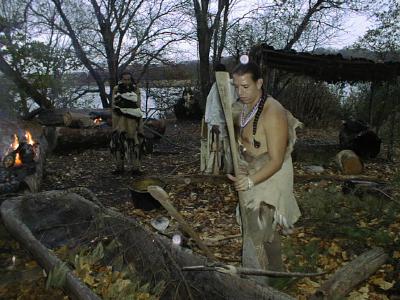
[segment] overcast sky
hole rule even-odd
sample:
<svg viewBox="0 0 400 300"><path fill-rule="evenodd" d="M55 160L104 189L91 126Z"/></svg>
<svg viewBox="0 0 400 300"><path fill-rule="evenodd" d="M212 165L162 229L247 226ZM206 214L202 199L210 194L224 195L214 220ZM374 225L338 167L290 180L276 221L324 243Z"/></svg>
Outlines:
<svg viewBox="0 0 400 300"><path fill-rule="evenodd" d="M369 28L370 24L369 20L365 16L354 14L350 14L346 19L346 23L344 24L345 32L342 32L338 38L332 40L330 46L334 48L340 49L353 44L359 38L363 36Z"/></svg>

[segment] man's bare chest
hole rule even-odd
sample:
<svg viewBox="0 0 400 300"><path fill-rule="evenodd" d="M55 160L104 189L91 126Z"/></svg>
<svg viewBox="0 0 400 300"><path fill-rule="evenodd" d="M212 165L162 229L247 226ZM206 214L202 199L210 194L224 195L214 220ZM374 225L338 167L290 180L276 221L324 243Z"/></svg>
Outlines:
<svg viewBox="0 0 400 300"><path fill-rule="evenodd" d="M243 147L253 155L257 155L263 153L268 152L267 141L267 137L266 133L261 125L262 118L260 118L254 135L254 120L248 123L245 127L240 130L239 140Z"/></svg>

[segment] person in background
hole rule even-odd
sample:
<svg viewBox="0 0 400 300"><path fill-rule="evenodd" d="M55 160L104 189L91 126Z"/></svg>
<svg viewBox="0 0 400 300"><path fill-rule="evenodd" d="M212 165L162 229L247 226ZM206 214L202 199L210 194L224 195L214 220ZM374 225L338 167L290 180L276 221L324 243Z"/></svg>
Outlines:
<svg viewBox="0 0 400 300"><path fill-rule="evenodd" d="M224 113L219 95L217 84L214 82L207 97L204 121L207 125L208 130L207 133L207 145L206 149L205 160L202 171L207 174L211 174L218 175L221 171L225 174L232 173L233 167L232 158ZM226 72L226 67L222 63L215 66L215 72ZM236 101L237 97L232 81L231 84L231 95L235 95L232 99L232 104Z"/></svg>
<svg viewBox="0 0 400 300"><path fill-rule="evenodd" d="M278 271L283 271L281 244L280 233L289 233L301 214L293 192L293 168L291 154L296 138L295 129L302 124L276 100L264 92L262 75L258 65L253 62L240 63L233 71L233 81L242 106L241 112L235 122L239 129L238 138L240 175L235 176L227 175L232 181L237 191L241 191L244 204L244 211L240 211L241 217L246 218L247 228L244 228L242 265L245 267ZM268 279L261 277L253 277L261 283L268 283Z"/></svg>
<svg viewBox="0 0 400 300"><path fill-rule="evenodd" d="M132 76L129 72L122 72L120 76L120 80L113 90L112 99L112 124L113 130L110 145L110 150L116 164L116 168L112 174L123 174L125 167L125 161L133 176L141 175L143 173L141 169L141 150L144 136L143 131L143 114L140 108L140 95L139 90Z"/></svg>

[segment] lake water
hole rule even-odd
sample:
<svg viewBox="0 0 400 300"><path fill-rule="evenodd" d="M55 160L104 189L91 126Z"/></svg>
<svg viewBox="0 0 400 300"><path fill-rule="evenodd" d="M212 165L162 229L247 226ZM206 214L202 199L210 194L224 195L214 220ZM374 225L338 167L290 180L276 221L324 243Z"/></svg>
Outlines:
<svg viewBox="0 0 400 300"><path fill-rule="evenodd" d="M147 89L143 88L140 89L141 99L141 108L144 113L146 117L158 118L163 117L167 114L173 112L173 105L182 97L183 88L174 88L151 88ZM74 106L82 108L102 108L102 104L98 93L89 93L80 98Z"/></svg>

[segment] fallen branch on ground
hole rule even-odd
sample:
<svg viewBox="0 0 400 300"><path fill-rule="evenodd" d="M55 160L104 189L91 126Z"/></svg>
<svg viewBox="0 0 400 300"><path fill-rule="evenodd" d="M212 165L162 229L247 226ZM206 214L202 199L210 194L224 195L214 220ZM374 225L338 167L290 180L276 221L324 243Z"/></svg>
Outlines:
<svg viewBox="0 0 400 300"><path fill-rule="evenodd" d="M217 265L215 266L190 266L181 268L184 271L215 271L223 273L227 273L233 275L249 275L258 276L281 277L311 277L320 276L326 274L327 272L308 273L294 272L284 272L265 270L251 268L247 268L237 267L229 265Z"/></svg>

